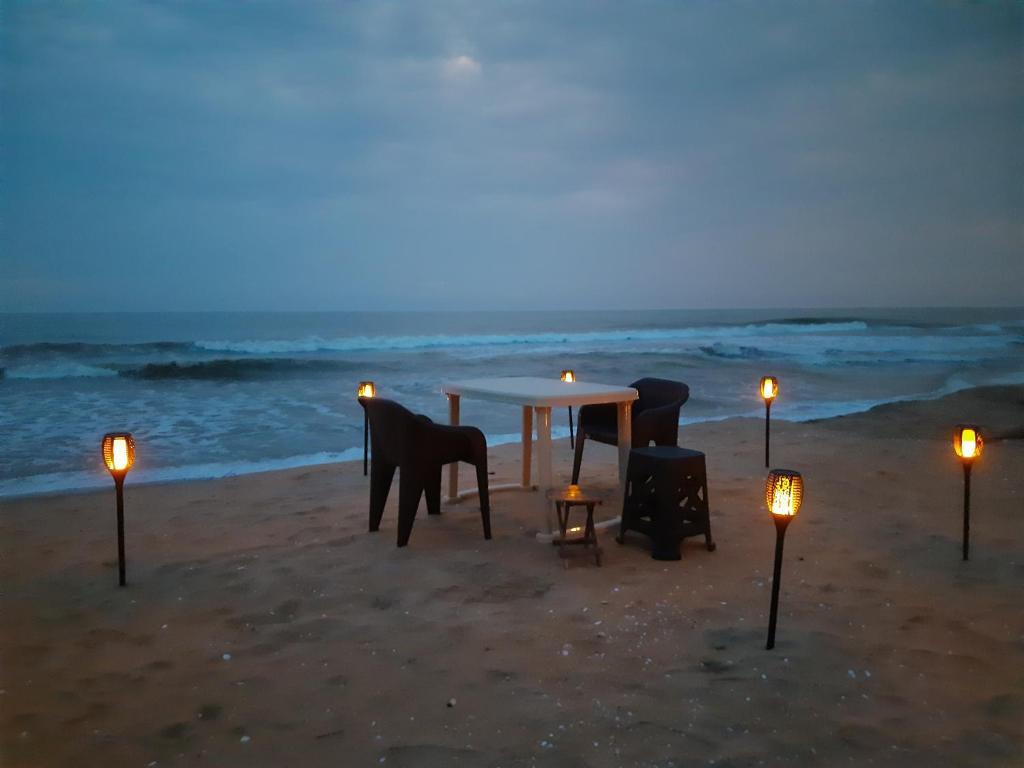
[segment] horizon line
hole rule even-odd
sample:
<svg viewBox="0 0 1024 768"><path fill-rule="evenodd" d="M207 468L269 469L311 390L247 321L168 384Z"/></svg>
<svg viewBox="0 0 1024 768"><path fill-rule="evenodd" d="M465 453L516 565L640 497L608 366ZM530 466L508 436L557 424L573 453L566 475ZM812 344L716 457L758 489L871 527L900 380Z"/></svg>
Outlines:
<svg viewBox="0 0 1024 768"><path fill-rule="evenodd" d="M251 308L237 309L167 309L143 310L137 309L115 310L85 309L57 310L0 310L0 316L29 315L135 315L180 314L345 314L476 314L587 313L597 312L608 313L661 312L773 312L777 311L794 312L842 312L868 310L1024 310L1024 304L916 304L902 305L885 305L803 306L765 306L761 307L733 306L694 308L690 307L622 308L609 309L605 307L583 308L512 308L500 309L486 308L394 309L292 309L288 308L258 309Z"/></svg>

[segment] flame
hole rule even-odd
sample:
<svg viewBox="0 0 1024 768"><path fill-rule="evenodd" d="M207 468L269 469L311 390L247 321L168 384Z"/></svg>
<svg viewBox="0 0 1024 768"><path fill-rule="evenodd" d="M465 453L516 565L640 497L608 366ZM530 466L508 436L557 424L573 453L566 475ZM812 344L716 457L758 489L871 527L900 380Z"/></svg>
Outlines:
<svg viewBox="0 0 1024 768"><path fill-rule="evenodd" d="M122 437L114 437L112 447L112 469L116 471L125 471L128 467L128 447L126 438Z"/></svg>
<svg viewBox="0 0 1024 768"><path fill-rule="evenodd" d="M771 514L781 516L792 516L795 514L793 501L793 490L791 484L790 478L783 476L777 478L774 485L772 493Z"/></svg>
<svg viewBox="0 0 1024 768"><path fill-rule="evenodd" d="M763 381L762 388L762 397L765 399L773 399L777 393L775 382L772 378L767 378Z"/></svg>
<svg viewBox="0 0 1024 768"><path fill-rule="evenodd" d="M358 397L367 397L371 398L375 396L375 386L373 382L360 382L358 390Z"/></svg>
<svg viewBox="0 0 1024 768"><path fill-rule="evenodd" d="M977 432L973 429L967 428L962 431L961 438L961 455L965 458L975 458L977 447Z"/></svg>
<svg viewBox="0 0 1024 768"><path fill-rule="evenodd" d="M564 370L561 374L561 381L569 383L575 383L576 382L574 371L570 370Z"/></svg>
<svg viewBox="0 0 1024 768"><path fill-rule="evenodd" d="M575 484L569 484L567 491L567 496L579 496L581 492L579 486Z"/></svg>

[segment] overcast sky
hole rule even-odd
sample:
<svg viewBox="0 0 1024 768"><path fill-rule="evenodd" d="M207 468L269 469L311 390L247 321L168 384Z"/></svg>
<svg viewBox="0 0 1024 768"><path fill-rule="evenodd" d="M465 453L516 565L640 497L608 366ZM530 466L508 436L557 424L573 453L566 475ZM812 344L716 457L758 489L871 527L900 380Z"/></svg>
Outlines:
<svg viewBox="0 0 1024 768"><path fill-rule="evenodd" d="M1024 304L1024 5L1019 3L887 2L464 2L352 3L250 2L4 2L0 13L2 208L0 310L777 307Z"/></svg>

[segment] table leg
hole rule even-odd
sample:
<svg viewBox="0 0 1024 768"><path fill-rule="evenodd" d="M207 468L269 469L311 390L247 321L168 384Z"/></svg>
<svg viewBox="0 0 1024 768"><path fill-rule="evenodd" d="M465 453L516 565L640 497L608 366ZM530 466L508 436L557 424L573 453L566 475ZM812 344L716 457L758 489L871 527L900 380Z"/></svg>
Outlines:
<svg viewBox="0 0 1024 768"><path fill-rule="evenodd" d="M631 418L632 402L619 402L617 406L617 421L618 433L617 438L618 446L619 480L619 499L623 499L625 494L627 470L630 451L632 447L631 442L632 429L631 424Z"/></svg>
<svg viewBox="0 0 1024 768"><path fill-rule="evenodd" d="M458 498L458 462L452 462L449 466L449 475L448 498L451 502ZM448 394L449 410L449 424L458 427L460 419L460 395Z"/></svg>
<svg viewBox="0 0 1024 768"><path fill-rule="evenodd" d="M530 487L531 479L532 445L533 435L533 408L530 406L523 406L522 421L522 486L526 488Z"/></svg>
<svg viewBox="0 0 1024 768"><path fill-rule="evenodd" d="M552 502L545 496L552 485L551 407L546 407L535 407L537 427L537 453L539 497L543 506L544 516L549 531L553 530L550 513Z"/></svg>
<svg viewBox="0 0 1024 768"><path fill-rule="evenodd" d="M557 541L560 557L564 558L568 523L569 505L560 501L556 501L555 505L560 535Z"/></svg>
<svg viewBox="0 0 1024 768"><path fill-rule="evenodd" d="M600 548L597 540L594 522L594 516L595 504L589 502L586 506L587 512L587 517L585 531L586 548L593 548L596 565L601 566L601 557Z"/></svg>

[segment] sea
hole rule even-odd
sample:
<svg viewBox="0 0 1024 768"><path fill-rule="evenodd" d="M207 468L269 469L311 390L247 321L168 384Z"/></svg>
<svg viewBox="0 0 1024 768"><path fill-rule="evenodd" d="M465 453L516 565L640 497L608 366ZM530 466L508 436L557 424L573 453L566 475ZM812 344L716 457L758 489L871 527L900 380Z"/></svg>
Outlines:
<svg viewBox="0 0 1024 768"><path fill-rule="evenodd" d="M692 394L682 411L681 443L686 444L686 424L739 416L763 416L757 381L765 374L777 375L781 387L772 418L803 421L854 413L894 400L933 398L976 385L1024 383L1024 307L1005 309L738 310L473 312L377 312L45 314L0 314L0 498L108 486L99 445L105 431L131 431L138 446L130 483L210 478L362 458L363 414L356 399L358 381L374 380L379 394L443 422L448 415L441 388L444 381L491 376L527 375L557 378L562 369L572 368L580 380L623 385L646 375L686 381ZM519 441L520 415L514 407L464 399L461 422L481 427L491 445ZM568 436L568 412L554 414L554 435Z"/></svg>

